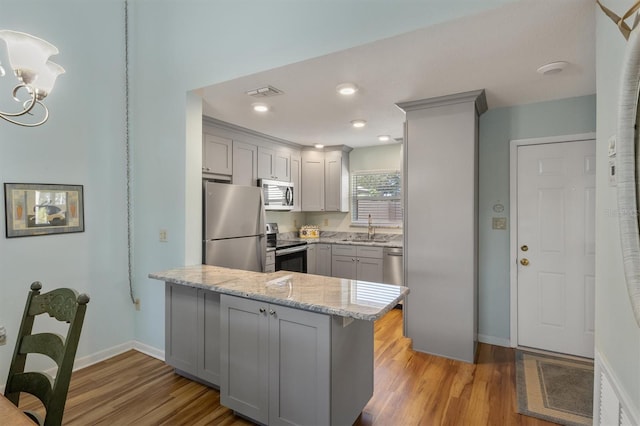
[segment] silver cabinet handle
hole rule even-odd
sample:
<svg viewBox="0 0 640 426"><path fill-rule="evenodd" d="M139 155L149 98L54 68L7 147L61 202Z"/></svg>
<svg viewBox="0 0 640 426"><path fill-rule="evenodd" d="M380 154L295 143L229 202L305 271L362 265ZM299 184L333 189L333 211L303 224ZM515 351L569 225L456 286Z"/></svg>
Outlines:
<svg viewBox="0 0 640 426"><path fill-rule="evenodd" d="M275 316L276 313L277 312L272 309L271 310L270 308L269 313L271 316Z"/></svg>
<svg viewBox="0 0 640 426"><path fill-rule="evenodd" d="M261 313L265 313L266 311L266 309L264 308L260 308L259 311Z"/></svg>

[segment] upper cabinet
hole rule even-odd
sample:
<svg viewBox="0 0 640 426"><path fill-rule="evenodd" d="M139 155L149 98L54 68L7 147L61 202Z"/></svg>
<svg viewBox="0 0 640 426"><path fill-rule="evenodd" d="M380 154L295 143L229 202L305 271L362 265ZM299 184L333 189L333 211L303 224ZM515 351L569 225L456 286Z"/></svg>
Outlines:
<svg viewBox="0 0 640 426"><path fill-rule="evenodd" d="M292 158L297 159L297 163L294 167L297 181L293 181L298 189L300 184L300 150L296 144L208 117L203 117L203 177L231 180L232 184L256 186L258 179L269 179L289 182L292 181ZM300 208L299 202L294 208L299 212Z"/></svg>
<svg viewBox="0 0 640 426"><path fill-rule="evenodd" d="M301 170L302 160L300 154L291 154L291 162L290 173L291 181L294 186L294 203L292 211L301 211Z"/></svg>
<svg viewBox="0 0 640 426"><path fill-rule="evenodd" d="M203 158L202 171L205 174L209 174L232 175L232 140L228 138L218 136L205 132L203 135L202 160Z"/></svg>
<svg viewBox="0 0 640 426"><path fill-rule="evenodd" d="M302 211L326 211L349 212L349 154L351 148L343 146L325 148L325 151L307 150L302 151L302 180L301 185Z"/></svg>
<svg viewBox="0 0 640 426"><path fill-rule="evenodd" d="M233 143L233 168L232 183L234 184L250 186L256 186L258 177L258 148L257 146L234 140Z"/></svg>
<svg viewBox="0 0 640 426"><path fill-rule="evenodd" d="M290 153L283 150L279 150L261 146L258 146L258 178L265 179L270 179L282 181L290 181L290 167L291 157Z"/></svg>

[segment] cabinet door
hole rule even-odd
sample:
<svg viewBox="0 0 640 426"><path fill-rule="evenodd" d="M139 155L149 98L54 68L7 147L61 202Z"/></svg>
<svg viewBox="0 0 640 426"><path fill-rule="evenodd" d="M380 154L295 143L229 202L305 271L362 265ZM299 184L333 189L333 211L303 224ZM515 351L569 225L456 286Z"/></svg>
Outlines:
<svg viewBox="0 0 640 426"><path fill-rule="evenodd" d="M341 181L342 166L341 163L341 156L337 153L329 152L331 153L325 153L325 207L326 211L340 211Z"/></svg>
<svg viewBox="0 0 640 426"><path fill-rule="evenodd" d="M197 375L197 361L198 319L197 288L165 283L165 357L166 363L180 370L193 375Z"/></svg>
<svg viewBox="0 0 640 426"><path fill-rule="evenodd" d="M290 173L291 181L294 186L294 200L293 211L301 211L301 157L298 155L291 155L291 162Z"/></svg>
<svg viewBox="0 0 640 426"><path fill-rule="evenodd" d="M273 167L274 163L275 163L274 158L276 154L274 150L272 149L260 146L258 149L258 178L263 179L275 179L275 171Z"/></svg>
<svg viewBox="0 0 640 426"><path fill-rule="evenodd" d="M317 244L316 265L316 274L326 276L332 276L332 244Z"/></svg>
<svg viewBox="0 0 640 426"><path fill-rule="evenodd" d="M357 270L357 279L359 280L380 283L383 281L383 260L381 259L359 257L356 262Z"/></svg>
<svg viewBox="0 0 640 426"><path fill-rule="evenodd" d="M220 294L215 292L198 289L198 360L197 378L198 377L214 385L219 386L220 382Z"/></svg>
<svg viewBox="0 0 640 426"><path fill-rule="evenodd" d="M221 366L220 403L262 424L269 424L268 411L268 343L269 323L267 315L268 304L222 294L221 299L221 347L220 360Z"/></svg>
<svg viewBox="0 0 640 426"><path fill-rule="evenodd" d="M233 166L232 183L237 185L256 186L257 184L258 172L258 150L257 146L233 140Z"/></svg>
<svg viewBox="0 0 640 426"><path fill-rule="evenodd" d="M307 273L312 274L317 274L317 244L309 244L307 250Z"/></svg>
<svg viewBox="0 0 640 426"><path fill-rule="evenodd" d="M275 151L273 158L273 163L272 168L274 176L274 179L289 182L291 178L291 155L288 153L280 151Z"/></svg>
<svg viewBox="0 0 640 426"><path fill-rule="evenodd" d="M269 328L269 425L330 425L330 393L331 361L330 316L277 305L270 305Z"/></svg>
<svg viewBox="0 0 640 426"><path fill-rule="evenodd" d="M302 180L301 203L302 211L324 211L325 199L324 176L325 167L324 166L324 152L304 151L302 155Z"/></svg>
<svg viewBox="0 0 640 426"><path fill-rule="evenodd" d="M332 267L331 269L333 278L334 277L350 279L357 279L356 257L346 256L332 255Z"/></svg>
<svg viewBox="0 0 640 426"><path fill-rule="evenodd" d="M202 173L210 173L228 175L232 175L232 140L227 138L220 137L205 133L203 136L203 158Z"/></svg>

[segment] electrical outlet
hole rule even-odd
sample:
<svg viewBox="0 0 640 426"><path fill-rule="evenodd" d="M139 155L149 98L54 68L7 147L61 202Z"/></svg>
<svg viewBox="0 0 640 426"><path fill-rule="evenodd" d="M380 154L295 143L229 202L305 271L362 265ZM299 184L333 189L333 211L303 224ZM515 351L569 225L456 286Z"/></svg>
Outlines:
<svg viewBox="0 0 640 426"><path fill-rule="evenodd" d="M323 224L324 222L324 226L328 226L329 224L329 222L327 218L325 218Z"/></svg>
<svg viewBox="0 0 640 426"><path fill-rule="evenodd" d="M6 330L4 326L0 326L0 345L5 345L6 343Z"/></svg>
<svg viewBox="0 0 640 426"><path fill-rule="evenodd" d="M167 230L165 229L160 229L159 234L159 241L162 242L168 242L167 234Z"/></svg>
<svg viewBox="0 0 640 426"><path fill-rule="evenodd" d="M135 309L136 311L140 311L140 300L141 299L137 298L135 300Z"/></svg>
<svg viewBox="0 0 640 426"><path fill-rule="evenodd" d="M294 219L294 228L297 229L298 227L297 221L298 220Z"/></svg>

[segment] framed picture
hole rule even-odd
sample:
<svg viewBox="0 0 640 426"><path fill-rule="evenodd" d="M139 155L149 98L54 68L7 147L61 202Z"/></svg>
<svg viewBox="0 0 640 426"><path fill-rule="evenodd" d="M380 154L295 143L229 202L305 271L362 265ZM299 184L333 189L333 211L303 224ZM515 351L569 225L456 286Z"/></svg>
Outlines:
<svg viewBox="0 0 640 426"><path fill-rule="evenodd" d="M7 238L67 233L84 232L83 185L36 184L15 183L4 183L5 203L6 233Z"/></svg>

